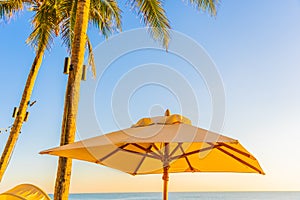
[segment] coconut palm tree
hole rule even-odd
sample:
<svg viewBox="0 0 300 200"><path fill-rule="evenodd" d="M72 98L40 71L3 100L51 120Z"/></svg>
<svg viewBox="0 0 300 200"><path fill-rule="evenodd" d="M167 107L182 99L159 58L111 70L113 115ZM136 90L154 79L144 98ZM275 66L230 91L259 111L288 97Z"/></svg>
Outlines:
<svg viewBox="0 0 300 200"><path fill-rule="evenodd" d="M113 0L77 0L77 6L74 30L74 39L72 43L71 60L72 70L69 75L65 97L64 113L63 117L61 139L60 145L63 145L74 142L76 127L76 120L78 111L78 107L80 88L80 84L84 59L84 46L86 42L86 32L87 32L89 16L91 7L91 2L95 1L100 2L115 2L116 6L118 4ZM162 0L128 0L133 8L133 10L137 10L137 14L142 18L145 25L150 28L150 32L154 39L158 40L167 48L170 39L169 34L170 25L163 6ZM54 200L68 199L70 180L72 164L72 159L61 157L59 159L54 196ZM216 14L216 8L217 0L187 0L191 4L202 10L207 11L214 15Z"/></svg>
<svg viewBox="0 0 300 200"><path fill-rule="evenodd" d="M102 0L86 0L84 5L81 0L76 0L70 5L67 0L65 2L65 10L69 10L68 20L63 23L63 27L72 27L68 30L63 30L63 38L66 43L71 44L71 63L72 69L69 74L65 97L64 112L62 123L62 129L60 145L63 145L74 142L76 125L76 119L79 97L79 88L82 75L82 69L84 57L85 46L86 42L91 52L91 45L87 38L86 32L82 32L81 30L87 30L87 26L89 21L98 28L105 37L115 29L120 29L121 25L120 10L115 1L109 0L110 1ZM71 159L60 157L58 167L54 195L54 199L68 199L72 163ZM93 65L93 59L88 59L91 65ZM68 34L72 36L70 41ZM70 94L73 98L70 102ZM68 32L74 30L70 33ZM84 16L80 15L84 14ZM78 20L83 19L85 20Z"/></svg>
<svg viewBox="0 0 300 200"><path fill-rule="evenodd" d="M20 11L25 7L29 7L29 10L36 12L32 21L34 29L27 40L27 42L33 46L36 51L36 55L29 73L20 104L18 113L11 129L10 134L8 139L0 161L0 181L7 167L21 130L28 105L38 72L40 68L45 50L50 48L53 38L61 33L64 44L70 49L72 49L70 45L74 35L74 23L75 15L77 6L76 1L44 0L45 1L31 0L11 0L7 1L0 1L0 18L10 18L15 13ZM97 27L98 27L102 34L107 37L108 35L115 27L120 29L120 18L113 15L111 9L107 8L106 10L100 9L99 5L93 4L90 11L91 22ZM86 46L89 51L89 64L94 67L93 55L91 50L92 48L90 42L87 40Z"/></svg>
<svg viewBox="0 0 300 200"><path fill-rule="evenodd" d="M20 133L24 120L24 119L34 86L42 61L45 50L49 48L49 44L50 44L54 36L54 32L56 25L56 21L57 21L55 13L56 11L54 7L46 4L42 6L39 1L32 1L13 0L9 1L0 1L0 18L9 18L15 13L21 11L24 7L28 5L32 6L32 10L36 12L32 22L34 25L34 29L27 41L27 42L32 44L35 48L36 54L29 73L27 79L20 103L18 112L11 129L9 137L0 160L0 182L6 169L12 153Z"/></svg>

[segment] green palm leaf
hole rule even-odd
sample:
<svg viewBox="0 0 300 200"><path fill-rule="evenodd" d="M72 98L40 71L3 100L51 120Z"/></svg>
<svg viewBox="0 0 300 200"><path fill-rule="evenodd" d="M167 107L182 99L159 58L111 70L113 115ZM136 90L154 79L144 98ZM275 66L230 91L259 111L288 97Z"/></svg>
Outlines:
<svg viewBox="0 0 300 200"><path fill-rule="evenodd" d="M161 41L166 48L167 48L170 39L170 35L169 32L170 26L169 21L166 15L165 11L163 7L163 2L160 0L131 0L131 4L136 11L137 9L137 13L141 18L146 26L150 28L150 33L154 39Z"/></svg>
<svg viewBox="0 0 300 200"><path fill-rule="evenodd" d="M189 0L189 2L193 5L194 5L200 10L207 11L213 15L216 15L216 6L217 6L219 1L217 0Z"/></svg>
<svg viewBox="0 0 300 200"><path fill-rule="evenodd" d="M24 2L21 0L4 0L0 1L0 18L8 19L12 17L16 12L23 10L24 5L22 4L27 1L24 1Z"/></svg>
<svg viewBox="0 0 300 200"><path fill-rule="evenodd" d="M94 80L96 77L96 65L95 63L93 50L92 45L88 37L87 36L87 41L88 57L88 64L91 68Z"/></svg>
<svg viewBox="0 0 300 200"><path fill-rule="evenodd" d="M112 33L117 30L121 30L121 11L116 1L112 0L91 0L90 13L90 21L95 27L99 29L99 30L106 38Z"/></svg>
<svg viewBox="0 0 300 200"><path fill-rule="evenodd" d="M69 53L70 52L71 46L74 36L74 29L76 16L77 6L78 0L71 1L69 0L62 0L60 4L60 8L62 15L61 30L61 36L63 43L64 44L65 44L68 49Z"/></svg>
<svg viewBox="0 0 300 200"><path fill-rule="evenodd" d="M53 39L55 36L55 30L56 32L58 26L57 24L59 20L58 12L57 11L56 0L46 0L41 4L38 2L34 2L34 4L32 4L32 11L35 11L35 14L33 18L32 22L34 29L33 31L28 38L26 42L30 44L37 50L41 49L45 46L48 49L50 49L50 44L52 43Z"/></svg>

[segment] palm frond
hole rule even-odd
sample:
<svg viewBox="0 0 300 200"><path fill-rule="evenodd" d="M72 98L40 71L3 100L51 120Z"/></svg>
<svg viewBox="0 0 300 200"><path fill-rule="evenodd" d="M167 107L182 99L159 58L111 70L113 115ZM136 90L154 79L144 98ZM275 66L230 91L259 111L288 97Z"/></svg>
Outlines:
<svg viewBox="0 0 300 200"><path fill-rule="evenodd" d="M63 42L67 47L69 52L70 52L72 43L74 36L74 30L76 15L77 8L77 4L78 0L71 1L69 0L62 0L60 5L60 9L62 13L61 33L61 35Z"/></svg>
<svg viewBox="0 0 300 200"><path fill-rule="evenodd" d="M198 10L208 11L210 14L215 15L216 15L217 11L216 8L219 2L218 0L188 0L190 3L191 4L196 6Z"/></svg>
<svg viewBox="0 0 300 200"><path fill-rule="evenodd" d="M169 34L170 24L163 7L163 2L160 0L131 0L131 5L137 12L137 13L141 18L145 24L147 26L150 28L150 32L153 38L160 41L163 45L167 48L170 38L170 32Z"/></svg>
<svg viewBox="0 0 300 200"><path fill-rule="evenodd" d="M89 18L90 16L90 22L97 28L98 28L101 33L106 37L107 37L112 33L115 31L121 30L121 11L116 1L114 0L91 0L90 13Z"/></svg>
<svg viewBox="0 0 300 200"><path fill-rule="evenodd" d="M89 20L106 38L113 32L121 29L121 11L116 1L114 0L91 0L90 11L89 16ZM61 7L60 9L63 13L63 19L61 25L61 36L63 40L63 44L67 46L70 52L72 42L74 35L74 30L76 14L78 0L71 1L67 0L62 0Z"/></svg>
<svg viewBox="0 0 300 200"><path fill-rule="evenodd" d="M55 37L55 31L57 28L58 19L57 12L57 6L52 6L56 4L55 0L45 0L41 3L36 2L38 1L33 1L34 3L32 6L32 10L36 12L33 18L32 22L34 29L26 41L28 43L32 45L36 50L37 51L42 48L46 47L49 50L54 37Z"/></svg>
<svg viewBox="0 0 300 200"><path fill-rule="evenodd" d="M88 64L91 68L94 80L96 77L96 66L95 64L93 50L92 45L88 37L87 36L87 41L88 57Z"/></svg>
<svg viewBox="0 0 300 200"><path fill-rule="evenodd" d="M3 0L1 1L0 2L0 18L3 19L8 19L12 17L15 13L20 11L23 10L24 4L23 6L24 2L21 0Z"/></svg>

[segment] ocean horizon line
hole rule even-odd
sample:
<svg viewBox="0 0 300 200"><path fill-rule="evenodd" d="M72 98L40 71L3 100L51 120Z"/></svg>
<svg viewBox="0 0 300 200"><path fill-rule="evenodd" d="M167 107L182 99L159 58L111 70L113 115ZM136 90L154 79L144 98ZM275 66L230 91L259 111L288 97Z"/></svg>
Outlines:
<svg viewBox="0 0 300 200"><path fill-rule="evenodd" d="M210 191L206 192L202 191L196 192L169 192L170 199L175 200L187 200L185 199L194 200L204 199L217 200L231 200L235 199L244 200L280 200L284 199L295 200L300 200L300 191L239 191L222 191L214 192ZM69 194L69 200L161 200L162 192L114 192L116 193L108 192L104 193L73 193ZM53 195L48 195L52 198L53 198Z"/></svg>
<svg viewBox="0 0 300 200"><path fill-rule="evenodd" d="M277 192L281 193L284 192L293 192L300 193L300 190L264 190L258 191L260 190L254 191L247 191L245 190L241 191L237 191L231 190L233 191L171 191L168 193L253 193L251 192L256 193L263 192L261 193L268 192L272 192L270 193ZM160 191L147 191L139 192L141 191L138 191L134 192L82 192L70 193L71 195L82 194L130 194L147 193L163 193ZM52 195L54 194L52 193L47 193Z"/></svg>

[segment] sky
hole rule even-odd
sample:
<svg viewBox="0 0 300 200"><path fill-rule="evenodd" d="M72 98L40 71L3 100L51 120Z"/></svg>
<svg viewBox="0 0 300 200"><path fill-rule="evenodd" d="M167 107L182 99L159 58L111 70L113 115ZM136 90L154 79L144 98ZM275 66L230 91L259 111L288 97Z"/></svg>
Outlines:
<svg viewBox="0 0 300 200"><path fill-rule="evenodd" d="M222 173L193 173L171 174L169 191L292 191L300 189L300 151L298 147L300 139L300 78L300 0L283 1L277 0L239 2L235 1L221 1L216 18L206 13L200 12L183 1L173 2L165 0L165 7L172 29L195 42L204 50L212 61L224 88L224 122L218 132L239 140L259 161L267 175ZM77 134L77 140L129 127L139 119L148 116L162 115L165 109L169 108L172 113L180 113L191 119L193 124L205 128L210 128L215 107L211 91L215 86L207 82L205 75L196 73L191 64L178 55L159 49L142 49L123 55L117 55L117 59L110 63L104 74L98 74L97 81L92 80L89 73L87 82L82 82L78 121L80 130ZM38 102L28 109L30 113L29 120L24 125L8 169L0 185L0 191L4 191L20 183L34 183L49 193L53 193L57 166L57 157L46 155L39 155L38 152L59 145L64 96L67 78L63 73L63 60L68 54L58 37L54 42L50 51L45 54L41 69L31 98ZM25 10L8 22L0 22L0 56L1 60L0 99L0 126L2 130L13 123L12 113L13 107L18 106L29 69L34 58L34 50L24 42L32 30L30 24L32 13ZM162 186L161 175L133 176L95 164L74 160L71 183L71 193L90 192L122 192L161 191ZM101 63L103 47L108 47L107 52L113 52L139 42L137 38L115 46L106 44L121 35L117 33L107 42L94 28L89 28L88 33L95 49L97 63ZM94 111L101 130L85 125L90 120L79 116L85 109L86 92L94 94ZM122 4L123 16L123 31L129 31L143 27L139 19L131 12L129 7ZM9 133L0 133L0 151L4 148ZM138 69L151 69L152 66L155 73L146 73ZM178 74L178 81L170 78L172 73ZM170 50L179 41L171 41ZM129 85L139 81L144 81L142 85ZM149 37L148 44L158 45ZM90 89L88 84L96 84L96 89ZM197 56L194 51L190 51L188 55Z"/></svg>

